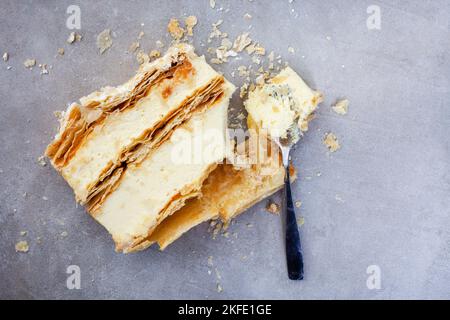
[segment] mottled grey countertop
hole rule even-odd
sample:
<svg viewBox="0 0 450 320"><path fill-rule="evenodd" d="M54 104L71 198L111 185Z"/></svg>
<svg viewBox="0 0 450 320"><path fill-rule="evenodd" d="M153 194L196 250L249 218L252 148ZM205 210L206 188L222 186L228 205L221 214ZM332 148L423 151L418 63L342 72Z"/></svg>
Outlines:
<svg viewBox="0 0 450 320"><path fill-rule="evenodd" d="M10 53L8 62L0 61L0 170L0 298L258 298L310 299L315 298L450 298L450 1L292 1L217 1L216 8L211 10L208 1L24 1L2 0L0 4L0 51ZM140 46L146 50L153 49L160 38L167 44L166 26L170 17L182 17L192 13L200 19L193 40L199 54L207 54L207 38L213 22L223 18L221 30L229 33L230 39L248 29L253 39L279 54L313 86L323 91L326 97L307 135L292 156L301 176L294 186L294 197L303 201L299 214L306 220L301 228L306 268L304 282L287 281L280 217L268 214L261 203L239 217L229 231L233 236L212 240L206 225L199 225L162 253L155 247L137 254L125 255L115 253L109 234L75 204L72 192L62 178L49 166L41 167L36 161L56 131L57 123L52 112L65 108L68 103L105 85L116 85L128 79L138 67L134 57L125 51L142 29L145 33ZM81 8L81 42L67 45L66 9L73 3ZM112 29L114 45L104 54L99 56L95 43L96 35L106 28ZM81 273L81 289L68 290L66 268L71 265L79 266ZM327 131L334 131L343 147L331 155L321 142ZM334 114L329 107L342 96L351 100L347 116ZM27 69L22 64L27 57L52 66L47 75L40 75L39 68ZM374 8L380 8L381 29L369 29L366 21ZM235 61L218 67L238 86L242 81L239 77L231 78L229 73L244 61ZM14 246L20 240L28 240L29 253L16 253ZM65 56L57 56L58 47L65 47ZM232 107L241 108L241 102L236 97ZM216 291L219 282L224 291ZM213 267L207 264L211 255ZM245 12L253 17L244 19Z"/></svg>

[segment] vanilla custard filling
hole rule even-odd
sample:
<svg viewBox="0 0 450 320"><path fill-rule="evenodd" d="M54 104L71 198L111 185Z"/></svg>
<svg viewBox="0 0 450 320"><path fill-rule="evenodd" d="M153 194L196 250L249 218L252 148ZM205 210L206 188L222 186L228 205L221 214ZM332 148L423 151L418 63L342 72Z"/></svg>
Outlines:
<svg viewBox="0 0 450 320"><path fill-rule="evenodd" d="M84 143L66 166L62 168L62 174L74 191L78 198L83 200L87 198L90 187L97 182L99 177L108 166L117 159L124 147L139 139L145 130L152 127L171 112L179 108L181 103L187 98L194 94L197 88L205 86L219 75L205 62L204 57L197 57L189 59L194 72L185 79L178 80L166 79L150 90L147 96L140 99L133 108L111 114L105 118L104 123L96 126ZM164 93L167 88L172 88L173 92L164 98Z"/></svg>
<svg viewBox="0 0 450 320"><path fill-rule="evenodd" d="M321 99L320 93L309 88L308 86L295 71L287 67L265 85L258 87L253 91L249 93L245 106L252 118L260 128L267 130L272 137L285 137L288 129L292 124L296 123L302 131L307 131L307 126L308 118L316 108Z"/></svg>
<svg viewBox="0 0 450 320"><path fill-rule="evenodd" d="M225 137L227 121L228 94L219 101L215 106L203 113L194 115L190 120L175 130L170 138L138 165L129 165L125 172L117 189L109 195L94 216L113 236L115 241L119 248L128 246L137 238L146 236L157 223L162 211L176 198L192 194L197 196L203 180L212 168L226 156L228 144ZM202 161L180 161L178 152L180 148L187 145L200 147L208 156L204 157ZM212 139L208 132L220 132L220 137Z"/></svg>

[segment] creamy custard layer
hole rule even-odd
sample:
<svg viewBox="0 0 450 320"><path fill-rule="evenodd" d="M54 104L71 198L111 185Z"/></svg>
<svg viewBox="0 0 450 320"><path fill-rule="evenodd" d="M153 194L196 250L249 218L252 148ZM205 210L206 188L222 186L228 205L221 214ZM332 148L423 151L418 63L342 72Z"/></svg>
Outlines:
<svg viewBox="0 0 450 320"><path fill-rule="evenodd" d="M176 129L168 140L151 153L139 164L130 164L124 172L116 189L106 198L101 206L93 215L112 235L118 251L133 251L134 247L142 244L157 225L166 217L181 207L187 199L198 196L203 182L208 175L227 154L226 130L228 101L234 89L232 85L227 83L224 96L210 109L201 114L196 114L188 121ZM200 151L204 156L198 157Z"/></svg>
<svg viewBox="0 0 450 320"><path fill-rule="evenodd" d="M296 123L302 131L306 131L308 127L308 122L312 113L316 109L318 104L322 101L322 94L311 89L308 86L296 72L289 67L287 67L265 85L258 87L253 91L249 93L249 97L245 102L245 106L248 112L260 128L268 130L272 137L281 137L285 136L288 129L291 125Z"/></svg>
<svg viewBox="0 0 450 320"><path fill-rule="evenodd" d="M98 116L93 125L91 124L78 146L64 166L60 167L61 173L69 184L73 188L78 201L85 203L95 190L99 182L106 178L120 162L125 161L124 156L130 156L130 149L149 135L162 124L167 125L173 119L172 115L182 109L188 109L185 105L186 101L201 94L201 90L208 90L211 83L218 80L223 81L223 77L213 70L205 61L204 57L197 57L189 46L181 49L170 49L167 57L161 58L160 63L154 63L154 68L167 69L171 72L155 80L156 83L137 82L136 87L145 86L139 89L140 94L129 101L118 109L110 112L113 105L106 107L101 93L92 95L82 100L89 109L90 116ZM131 88L137 89L128 83L120 87L109 90L117 94L122 95ZM180 115L184 120L191 116L186 113ZM91 115L101 109L101 115ZM170 65L170 57L174 60Z"/></svg>

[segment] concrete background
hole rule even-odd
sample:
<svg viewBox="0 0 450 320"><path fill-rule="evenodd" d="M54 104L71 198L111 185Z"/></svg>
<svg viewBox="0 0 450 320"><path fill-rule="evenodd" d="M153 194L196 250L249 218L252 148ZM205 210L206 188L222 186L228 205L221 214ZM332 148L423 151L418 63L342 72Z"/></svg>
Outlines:
<svg viewBox="0 0 450 320"><path fill-rule="evenodd" d="M450 298L450 23L450 1L445 1L287 1L217 1L216 9L211 9L207 1L25 1L1 0L0 5L0 50L11 55L7 64L0 60L0 170L0 298L64 299L83 298L285 298L289 299L340 298ZM304 202L298 214L305 218L301 233L305 253L306 277L302 282L287 281L280 217L268 214L261 203L239 217L229 230L232 237L212 240L206 225L198 226L162 253L155 247L137 254L125 255L115 253L110 235L75 204L71 190L51 167L41 167L36 161L56 132L57 124L52 112L102 86L119 84L132 76L138 64L126 51L141 29L146 33L140 45L147 50L155 48L155 41L161 39L167 44L166 26L170 17L182 17L192 13L199 18L194 40L198 53L206 55L206 40L213 22L224 19L221 30L229 33L231 39L249 28L253 39L279 54L313 86L323 91L326 97L307 135L293 155L301 177L294 185L294 197ZM80 5L82 41L69 46L65 42L70 32L65 25L69 4ZM96 35L107 27L114 31L114 45L103 56L98 55L95 43ZM66 267L77 264L81 269L81 290L66 289ZM368 30L366 9L372 4L381 8L381 30ZM381 273L381 290L369 290L366 284L369 265L379 266ZM321 142L326 131L335 132L343 148L330 155ZM27 57L53 66L48 75L40 75L38 67L28 71L22 64ZM343 96L352 102L347 116L338 116L329 106ZM246 61L238 61L217 67L239 86L240 78L230 78L230 71ZM27 254L15 252L14 243L24 239L29 242L30 250ZM57 57L58 47L65 47L65 56ZM241 102L236 97L232 107L241 108ZM213 267L208 266L208 256L213 256ZM253 15L251 20L243 19L245 12ZM296 50L295 55L287 52L290 45ZM223 292L217 292L217 282L223 287Z"/></svg>

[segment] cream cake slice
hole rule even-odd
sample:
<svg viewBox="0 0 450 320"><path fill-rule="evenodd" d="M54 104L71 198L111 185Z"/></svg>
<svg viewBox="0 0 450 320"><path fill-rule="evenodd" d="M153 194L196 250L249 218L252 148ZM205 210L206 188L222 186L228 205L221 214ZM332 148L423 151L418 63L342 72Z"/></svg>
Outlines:
<svg viewBox="0 0 450 320"><path fill-rule="evenodd" d="M141 162L128 165L117 186L106 198L101 205L89 209L92 216L104 226L111 234L116 244L116 250L124 252L130 252L144 249L153 242L147 239L156 227L166 218L182 207L188 199L199 196L204 181L208 176L227 155L229 146L226 136L228 102L235 87L226 82L223 96L209 109L202 113L195 113L191 119L174 130L170 138L153 151Z"/></svg>
<svg viewBox="0 0 450 320"><path fill-rule="evenodd" d="M90 202L98 203L114 185L120 177L124 164L142 159L150 150L163 142L177 126L189 119L193 112L210 107L222 94L223 76L214 71L206 62L204 57L197 56L191 46L179 45L169 49L165 56L153 62L142 65L137 74L126 83L117 87L107 87L80 99L80 103L73 103L66 112L61 122L60 129L53 142L48 146L46 153L53 165L62 175L73 189L77 200L83 204Z"/></svg>
<svg viewBox="0 0 450 320"><path fill-rule="evenodd" d="M60 130L46 152L52 163L72 188L78 201L85 205L91 216L109 231L119 252L127 253L142 250L157 242L162 250L197 224L212 219L221 219L225 224L257 202L279 190L283 186L284 174L278 148L270 142L270 135L283 134L286 119L295 118L304 130L322 96L310 89L292 69L287 68L265 85L250 93L245 105L249 113L248 126L251 131L250 138L234 148L227 133L228 106L235 87L212 68L187 45L178 45L169 49L163 57L151 63L145 63L134 77L121 86L104 88L85 97L70 106L61 120ZM274 129L268 134L265 129ZM294 168L290 176L295 177ZM278 103L280 109L273 108Z"/></svg>

